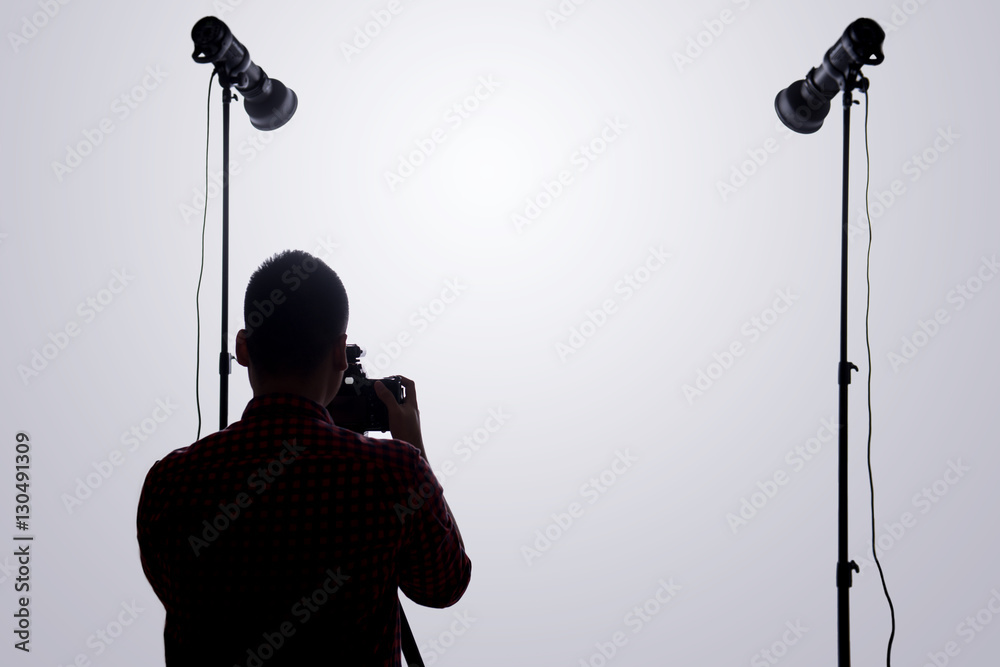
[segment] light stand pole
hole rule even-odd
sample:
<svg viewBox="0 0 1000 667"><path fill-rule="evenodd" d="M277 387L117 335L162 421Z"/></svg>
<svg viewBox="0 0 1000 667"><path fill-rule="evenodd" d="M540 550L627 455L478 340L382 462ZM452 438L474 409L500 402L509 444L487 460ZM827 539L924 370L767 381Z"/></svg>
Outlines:
<svg viewBox="0 0 1000 667"><path fill-rule="evenodd" d="M228 348L229 238L229 168L230 136L230 104L235 95L231 92L232 80L221 70L219 74L223 95L223 166L222 189L222 245L221 316L221 350L219 360L220 386L220 431L228 427L228 379L231 372L231 364L232 356Z"/></svg>
<svg viewBox="0 0 1000 667"><path fill-rule="evenodd" d="M848 223L850 114L853 103L852 88L857 88L867 92L868 80L853 69L848 75L843 93L843 158L841 268L840 355L838 375L839 393L839 416L838 420L839 452L839 467L838 558L836 580L838 591L838 664L842 667L850 667L850 624L849 595L853 579L853 572L860 572L856 562L848 558L848 390L851 379L850 372L859 368L847 360L848 316Z"/></svg>

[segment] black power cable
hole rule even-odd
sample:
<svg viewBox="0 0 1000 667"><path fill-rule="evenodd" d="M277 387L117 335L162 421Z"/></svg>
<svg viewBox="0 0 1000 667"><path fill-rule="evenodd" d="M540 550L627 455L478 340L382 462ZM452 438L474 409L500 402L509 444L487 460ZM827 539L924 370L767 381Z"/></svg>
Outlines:
<svg viewBox="0 0 1000 667"><path fill-rule="evenodd" d="M875 511L874 488L871 456L872 446L872 405L871 401L872 367L871 347L869 332L869 319L871 296L870 262L873 233L868 201L869 197L870 173L870 160L868 140L868 119L869 101L867 87L863 87L862 91L865 96L865 138L866 160L866 182L865 199L869 236L866 265L867 295L865 324L868 361L868 428L867 459L871 497L871 532L873 557L878 569L883 590L889 606L891 619L891 631L888 642L887 653L887 667L891 667L891 650L896 628L894 607L886 583L882 566L879 560L876 548L875 523Z"/></svg>
<svg viewBox="0 0 1000 667"><path fill-rule="evenodd" d="M202 421L200 402L199 377L200 373L200 292L203 276L205 260L205 236L207 219L209 174L210 121L211 97L212 84L217 73L214 69L210 77L206 116L206 144L205 167L205 180L203 221L201 237L201 249L200 268L196 293L196 401L198 421L197 435L195 441L199 440Z"/></svg>

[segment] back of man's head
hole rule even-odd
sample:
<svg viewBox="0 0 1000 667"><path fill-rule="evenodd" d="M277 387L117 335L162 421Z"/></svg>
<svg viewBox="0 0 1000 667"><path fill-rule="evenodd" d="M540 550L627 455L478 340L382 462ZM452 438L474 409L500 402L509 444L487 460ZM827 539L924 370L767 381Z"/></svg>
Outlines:
<svg viewBox="0 0 1000 667"><path fill-rule="evenodd" d="M303 251L287 250L265 260L249 279L244 302L244 313L247 349L250 359L257 371L271 376L308 374L324 359L339 336L346 332L348 317L348 301L345 288L336 273L321 260Z"/></svg>

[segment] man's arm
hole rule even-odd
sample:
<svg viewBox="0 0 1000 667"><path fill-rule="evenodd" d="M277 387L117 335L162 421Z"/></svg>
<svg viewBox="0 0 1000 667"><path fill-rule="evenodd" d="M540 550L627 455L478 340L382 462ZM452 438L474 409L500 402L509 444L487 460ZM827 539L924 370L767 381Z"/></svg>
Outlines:
<svg viewBox="0 0 1000 667"><path fill-rule="evenodd" d="M407 488L417 491L418 502L412 493L408 494L406 511L397 513L404 525L399 573L399 588L413 601L424 606L443 608L455 604L465 592L471 579L471 564L456 522L446 501L441 487L426 461L413 455L416 465Z"/></svg>
<svg viewBox="0 0 1000 667"><path fill-rule="evenodd" d="M460 531L438 481L430 468L422 439L415 385L412 380L400 376L400 380L406 391L406 398L402 404L397 403L392 393L379 382L375 382L375 392L387 407L392 438L412 444L421 453L414 472L413 486L422 500L419 508L410 513L402 513L400 517L406 527L404 531L404 560L400 574L400 589L413 601L424 606L447 607L458 601L465 592L471 577L471 562L468 558Z"/></svg>
<svg viewBox="0 0 1000 667"><path fill-rule="evenodd" d="M156 520L158 516L154 503L155 472L161 461L157 461L147 473L141 492L136 515L137 540L139 547L141 564L146 577L154 591L162 602L165 594L165 588L158 562L160 548L156 541Z"/></svg>

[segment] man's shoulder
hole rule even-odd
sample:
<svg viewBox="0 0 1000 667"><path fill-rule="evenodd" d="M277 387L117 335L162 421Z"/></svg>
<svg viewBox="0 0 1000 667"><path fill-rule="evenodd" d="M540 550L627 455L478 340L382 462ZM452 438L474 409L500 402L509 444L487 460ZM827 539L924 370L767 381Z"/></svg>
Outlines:
<svg viewBox="0 0 1000 667"><path fill-rule="evenodd" d="M208 435L192 444L172 451L156 462L149 471L150 478L201 469L215 465L229 465L240 459L292 458L316 464L342 462L378 469L396 475L409 475L421 467L422 457L415 447L401 440L372 438L328 423L319 422L301 423L293 419L278 426L247 423L240 420L224 430Z"/></svg>

